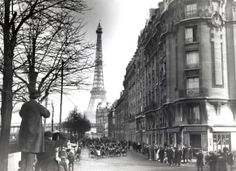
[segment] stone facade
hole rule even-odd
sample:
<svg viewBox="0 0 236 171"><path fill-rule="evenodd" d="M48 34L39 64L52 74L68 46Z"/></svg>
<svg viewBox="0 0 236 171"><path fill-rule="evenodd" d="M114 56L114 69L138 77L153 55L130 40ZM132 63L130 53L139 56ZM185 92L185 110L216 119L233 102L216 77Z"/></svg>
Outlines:
<svg viewBox="0 0 236 171"><path fill-rule="evenodd" d="M100 137L108 137L108 116L110 108L108 105L108 103L99 103L96 110L96 132L97 130L96 134Z"/></svg>
<svg viewBox="0 0 236 171"><path fill-rule="evenodd" d="M140 35L138 41L137 49L131 61L127 67L124 83L124 91L126 95L122 97L122 102L126 102L126 107L114 112L123 113L125 117L120 120L128 126L132 127L133 122L129 118L135 117L135 127L136 137L134 141L147 144L151 144L181 146L191 146L194 148L201 148L205 150L219 150L226 146L232 150L236 150L236 122L235 118L236 110L236 60L235 56L236 52L236 0L166 0L158 4L160 6L156 9L151 9L150 17ZM132 131L130 129L126 139L133 140L130 136Z"/></svg>

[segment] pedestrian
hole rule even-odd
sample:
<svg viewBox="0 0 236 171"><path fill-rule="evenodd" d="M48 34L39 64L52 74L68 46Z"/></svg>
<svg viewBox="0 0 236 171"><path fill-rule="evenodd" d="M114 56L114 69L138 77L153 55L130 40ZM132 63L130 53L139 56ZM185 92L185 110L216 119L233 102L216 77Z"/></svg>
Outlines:
<svg viewBox="0 0 236 171"><path fill-rule="evenodd" d="M58 162L56 159L56 152L57 154L56 148L63 145L66 141L66 139L65 137L61 135L59 139L54 141L52 138L53 133L49 131L48 131L44 133L45 141L45 152L38 153L37 156L37 162L35 167L35 171L58 171L60 167Z"/></svg>
<svg viewBox="0 0 236 171"><path fill-rule="evenodd" d="M208 162L210 170L211 171L216 171L216 167L217 157L215 153L213 152L209 152L209 157Z"/></svg>
<svg viewBox="0 0 236 171"><path fill-rule="evenodd" d="M168 164L171 166L173 162L173 158L174 154L173 150L170 146L167 151L167 154Z"/></svg>
<svg viewBox="0 0 236 171"><path fill-rule="evenodd" d="M217 158L217 160L216 171L227 171L226 160L226 159L223 154L224 153L220 152Z"/></svg>
<svg viewBox="0 0 236 171"><path fill-rule="evenodd" d="M189 149L186 145L183 149L183 161L184 163L188 163L189 157Z"/></svg>
<svg viewBox="0 0 236 171"><path fill-rule="evenodd" d="M78 146L76 152L76 160L80 160L81 148L82 147Z"/></svg>
<svg viewBox="0 0 236 171"><path fill-rule="evenodd" d="M173 160L173 165L177 165L177 159L178 151L177 153L178 149L176 146L173 151L174 153L173 157L174 155Z"/></svg>
<svg viewBox="0 0 236 171"><path fill-rule="evenodd" d="M42 117L47 118L50 116L50 112L36 101L40 96L41 95L37 92L32 92L30 95L30 99L29 101L24 103L21 108L19 114L22 119L19 132L19 143L18 141L19 148L21 152L21 167L23 171L32 171L33 165L35 159L35 155L39 153L44 152L45 149L44 144L44 131L42 123Z"/></svg>
<svg viewBox="0 0 236 171"><path fill-rule="evenodd" d="M75 159L74 154L71 149L68 149L67 151L68 155L67 158L69 162L69 165L68 163L69 166L68 165L69 170L70 171L74 171L74 161Z"/></svg>
<svg viewBox="0 0 236 171"><path fill-rule="evenodd" d="M189 146L189 160L190 164L192 164L193 152L193 150L191 146Z"/></svg>
<svg viewBox="0 0 236 171"><path fill-rule="evenodd" d="M227 159L227 161L229 165L230 166L229 171L233 171L233 167L234 161L233 153L231 152L229 152Z"/></svg>
<svg viewBox="0 0 236 171"><path fill-rule="evenodd" d="M177 166L180 166L181 165L182 151L180 148L178 150L177 148L176 154L177 152L176 157Z"/></svg>
<svg viewBox="0 0 236 171"><path fill-rule="evenodd" d="M65 170L63 171L68 171L68 166L67 165L66 158L64 156L61 158L61 162L60 160L59 165Z"/></svg>
<svg viewBox="0 0 236 171"><path fill-rule="evenodd" d="M203 154L201 149L197 155L197 162L196 163L197 167L197 171L203 171Z"/></svg>
<svg viewBox="0 0 236 171"><path fill-rule="evenodd" d="M159 154L159 158L161 163L163 163L164 159L164 157L165 151L163 147L160 147Z"/></svg>

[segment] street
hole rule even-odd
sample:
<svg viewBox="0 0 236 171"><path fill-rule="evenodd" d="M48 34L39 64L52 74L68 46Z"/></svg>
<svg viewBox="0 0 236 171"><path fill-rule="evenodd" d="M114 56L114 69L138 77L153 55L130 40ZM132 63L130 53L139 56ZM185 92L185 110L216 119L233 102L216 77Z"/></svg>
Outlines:
<svg viewBox="0 0 236 171"><path fill-rule="evenodd" d="M100 158L99 159L93 158L89 158L87 149L84 149L81 154L81 160L78 162L76 162L74 171L172 171L170 170L177 171L192 171L197 170L197 169L194 164L190 165L190 164L178 167L173 166L171 167L166 164L162 164L158 162L149 160L144 156L141 154L137 153L133 151L129 151L127 156L125 157L120 157Z"/></svg>

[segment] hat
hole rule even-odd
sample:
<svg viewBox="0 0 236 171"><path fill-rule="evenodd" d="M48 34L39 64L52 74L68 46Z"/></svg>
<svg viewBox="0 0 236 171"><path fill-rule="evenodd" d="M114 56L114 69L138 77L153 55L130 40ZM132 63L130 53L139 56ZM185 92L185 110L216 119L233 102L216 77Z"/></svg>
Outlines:
<svg viewBox="0 0 236 171"><path fill-rule="evenodd" d="M30 99L36 99L40 97L40 93L38 91L34 91L30 93Z"/></svg>
<svg viewBox="0 0 236 171"><path fill-rule="evenodd" d="M44 134L45 137L52 137L53 135L51 131L46 131Z"/></svg>

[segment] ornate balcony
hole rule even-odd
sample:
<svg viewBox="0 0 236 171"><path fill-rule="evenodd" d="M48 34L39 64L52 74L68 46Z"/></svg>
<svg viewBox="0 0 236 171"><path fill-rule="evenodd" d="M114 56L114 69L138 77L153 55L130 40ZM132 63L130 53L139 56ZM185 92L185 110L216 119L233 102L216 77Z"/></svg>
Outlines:
<svg viewBox="0 0 236 171"><path fill-rule="evenodd" d="M186 64L185 66L185 70L199 69L200 67L199 63L195 63L197 64Z"/></svg>
<svg viewBox="0 0 236 171"><path fill-rule="evenodd" d="M207 96L207 89L203 88L190 88L192 89L187 89L179 90L179 97L185 98L198 97L202 97Z"/></svg>
<svg viewBox="0 0 236 171"><path fill-rule="evenodd" d="M190 88L192 89L187 89L186 91L186 95L189 97L195 97L200 95L199 91L200 93L199 88Z"/></svg>
<svg viewBox="0 0 236 171"><path fill-rule="evenodd" d="M198 9L194 10L185 11L185 18L189 18L198 17L198 14L197 10Z"/></svg>

